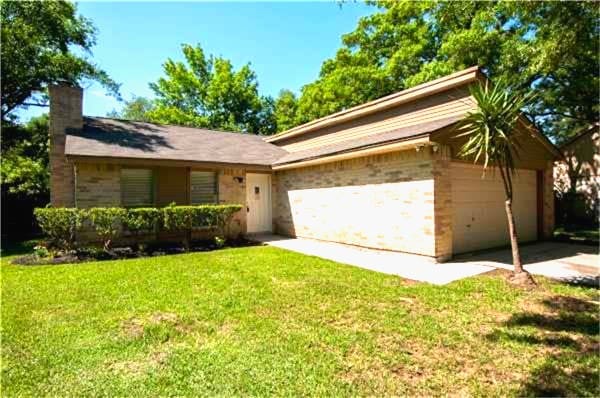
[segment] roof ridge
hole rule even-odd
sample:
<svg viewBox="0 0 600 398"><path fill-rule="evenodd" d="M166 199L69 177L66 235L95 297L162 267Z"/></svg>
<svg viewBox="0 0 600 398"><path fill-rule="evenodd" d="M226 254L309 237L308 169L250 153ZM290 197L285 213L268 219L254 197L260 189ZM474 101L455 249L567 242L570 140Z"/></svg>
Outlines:
<svg viewBox="0 0 600 398"><path fill-rule="evenodd" d="M167 124L150 122L130 119L117 118L101 116L85 116L84 114L83 118L92 119L114 120L116 121L130 123L143 123L156 126L172 127L176 127L189 129L196 130L201 130L218 133L234 134L252 137L256 137L262 139L269 136L243 132L229 131L212 129L174 124Z"/></svg>

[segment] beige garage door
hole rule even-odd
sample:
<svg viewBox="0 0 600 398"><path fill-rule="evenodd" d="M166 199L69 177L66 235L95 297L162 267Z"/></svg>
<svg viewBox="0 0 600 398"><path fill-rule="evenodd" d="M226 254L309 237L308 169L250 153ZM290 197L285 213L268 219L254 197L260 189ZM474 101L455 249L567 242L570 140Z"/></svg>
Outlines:
<svg viewBox="0 0 600 398"><path fill-rule="evenodd" d="M507 221L504 204L505 196L503 186L499 172L487 172L485 178L482 178L482 168L470 164L454 162L451 166L452 178L453 226L453 250L455 254L509 244ZM536 240L537 236L537 205L536 172L532 170L519 169L513 183L514 187L514 201L513 208L520 242Z"/></svg>

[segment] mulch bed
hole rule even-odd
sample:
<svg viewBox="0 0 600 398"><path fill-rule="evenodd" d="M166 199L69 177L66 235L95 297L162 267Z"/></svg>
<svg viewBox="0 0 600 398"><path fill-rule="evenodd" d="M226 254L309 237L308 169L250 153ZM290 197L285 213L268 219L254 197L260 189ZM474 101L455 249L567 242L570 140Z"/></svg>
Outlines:
<svg viewBox="0 0 600 398"><path fill-rule="evenodd" d="M80 263L94 261L103 261L160 256L164 255L179 254L195 252L205 252L227 248L243 247L260 245L262 244L242 238L237 239L228 240L224 247L218 247L214 241L192 241L188 251L180 245L169 243L156 243L145 245L142 248L129 246L125 247L116 247L107 252L101 249L93 247L80 248L66 252L59 253L52 257L40 257L35 254L28 254L11 260L12 264L25 265L51 265Z"/></svg>

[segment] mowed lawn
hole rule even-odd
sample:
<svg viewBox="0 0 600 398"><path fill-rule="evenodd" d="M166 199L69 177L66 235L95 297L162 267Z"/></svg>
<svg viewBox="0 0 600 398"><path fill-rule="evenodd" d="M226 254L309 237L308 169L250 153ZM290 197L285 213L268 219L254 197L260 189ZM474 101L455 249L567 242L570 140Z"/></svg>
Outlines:
<svg viewBox="0 0 600 398"><path fill-rule="evenodd" d="M4 257L1 269L2 359L2 391L4 396L79 395L340 395L552 395L599 396L598 321L598 291L539 279L541 286L536 291L526 292L509 286L502 275L479 276L444 286L421 284L275 248L253 247L121 261L52 266L16 266Z"/></svg>

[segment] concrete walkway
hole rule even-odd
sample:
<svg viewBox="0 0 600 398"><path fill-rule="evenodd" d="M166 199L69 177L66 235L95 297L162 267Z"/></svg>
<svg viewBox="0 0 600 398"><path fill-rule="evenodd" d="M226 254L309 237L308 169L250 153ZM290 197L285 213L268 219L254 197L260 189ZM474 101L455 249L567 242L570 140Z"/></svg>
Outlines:
<svg viewBox="0 0 600 398"><path fill-rule="evenodd" d="M461 256L450 262L438 264L428 257L403 253L362 248L354 246L302 238L288 238L270 234L253 235L251 239L273 246L375 271L399 276L408 279L442 285L460 279L477 275L499 269L512 269L510 250L505 249ZM575 283L598 284L598 275L600 274L598 250L594 247L564 243L546 242L521 246L522 259L526 269L533 274L543 275Z"/></svg>

